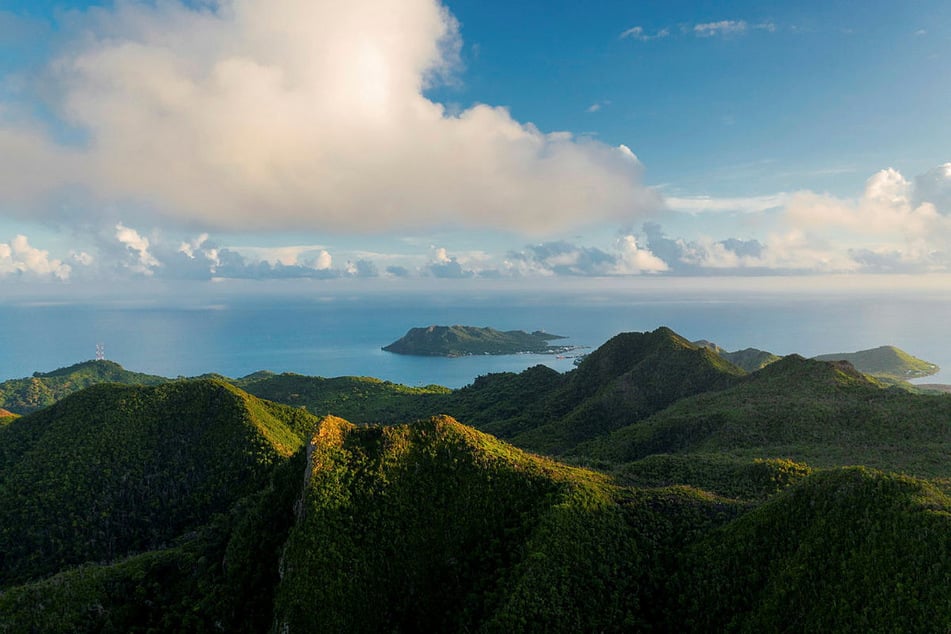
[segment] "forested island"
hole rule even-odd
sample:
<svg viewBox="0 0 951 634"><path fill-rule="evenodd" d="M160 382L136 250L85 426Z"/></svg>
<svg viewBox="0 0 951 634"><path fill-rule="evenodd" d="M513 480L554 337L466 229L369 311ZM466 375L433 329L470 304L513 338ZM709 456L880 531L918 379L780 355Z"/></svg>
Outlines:
<svg viewBox="0 0 951 634"><path fill-rule="evenodd" d="M447 326L432 325L428 327L411 328L403 337L381 349L389 352L408 355L454 357L472 355L505 355L525 353L544 354L563 354L578 349L578 346L562 345L550 345L550 341L565 339L565 337L540 331L529 333L521 330L501 331L488 327L476 327L459 325Z"/></svg>
<svg viewBox="0 0 951 634"><path fill-rule="evenodd" d="M521 372L485 375L463 388L409 387L366 377L317 377L259 372L240 378L168 379L135 373L103 360L0 384L1 407L26 414L0 424L0 631L389 632L888 631L947 632L951 625L951 395L923 394L907 383L880 381L844 361L822 361L789 354L751 372L664 327L651 332L617 334L565 374L540 365Z"/></svg>

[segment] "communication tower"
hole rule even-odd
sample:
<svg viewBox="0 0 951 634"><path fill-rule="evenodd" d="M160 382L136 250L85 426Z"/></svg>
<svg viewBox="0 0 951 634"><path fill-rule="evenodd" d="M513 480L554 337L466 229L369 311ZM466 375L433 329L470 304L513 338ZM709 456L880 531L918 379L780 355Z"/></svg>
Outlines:
<svg viewBox="0 0 951 634"><path fill-rule="evenodd" d="M104 344L100 343L96 343L96 360L101 361L105 360Z"/></svg>

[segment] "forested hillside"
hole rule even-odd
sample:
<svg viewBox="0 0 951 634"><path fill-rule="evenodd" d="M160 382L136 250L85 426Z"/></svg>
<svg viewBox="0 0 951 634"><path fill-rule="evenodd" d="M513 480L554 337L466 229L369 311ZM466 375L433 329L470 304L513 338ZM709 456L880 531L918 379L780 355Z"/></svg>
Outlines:
<svg viewBox="0 0 951 634"><path fill-rule="evenodd" d="M951 395L921 395L881 383L844 362L831 363L788 356L749 374L710 350L664 329L616 336L565 375L541 366L518 373L488 374L464 389L410 388L368 378L324 378L262 372L234 380L213 376L149 386L106 383L82 389L44 409L0 422L0 631L382 632L879 631L945 632L951 628L951 466ZM110 364L95 370L81 364L44 380L82 375L145 381Z"/></svg>
<svg viewBox="0 0 951 634"><path fill-rule="evenodd" d="M64 397L89 386L109 382L131 385L159 385L170 380L163 377L128 371L115 362L102 360L84 362L46 373L36 373L31 377L10 380L0 383L0 407L18 414L24 414L44 408Z"/></svg>

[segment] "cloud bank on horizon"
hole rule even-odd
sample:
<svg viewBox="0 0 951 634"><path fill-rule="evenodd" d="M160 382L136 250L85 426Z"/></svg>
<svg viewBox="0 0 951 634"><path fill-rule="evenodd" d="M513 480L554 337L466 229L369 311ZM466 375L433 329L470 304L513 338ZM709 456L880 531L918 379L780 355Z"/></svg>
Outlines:
<svg viewBox="0 0 951 634"><path fill-rule="evenodd" d="M446 7L434 0L322 2L307 0L240 0L194 3L121 0L110 6L63 14L48 60L13 73L0 95L0 216L61 230L85 241L80 247L52 255L21 233L0 242L0 279L93 280L114 277L177 279L246 279L412 277L458 279L581 276L951 272L951 162L910 178L889 167L871 175L863 192L851 198L804 190L746 197L674 196L644 183L644 167L630 148L567 132L546 132L515 118L505 107L478 103L467 108L448 107L426 96L434 85L463 81L461 26ZM432 243L413 252L380 249L380 234L432 230L485 231L507 237L475 249ZM699 39L726 39L752 31L775 32L774 22L725 19L694 24L687 30ZM321 244L271 247L225 244L214 235L254 235L268 232L319 234ZM668 38L670 30L634 26L619 36L648 44ZM336 247L334 236L367 236L375 248ZM590 227L610 227L596 238L565 238ZM684 235L666 234L671 223Z"/></svg>

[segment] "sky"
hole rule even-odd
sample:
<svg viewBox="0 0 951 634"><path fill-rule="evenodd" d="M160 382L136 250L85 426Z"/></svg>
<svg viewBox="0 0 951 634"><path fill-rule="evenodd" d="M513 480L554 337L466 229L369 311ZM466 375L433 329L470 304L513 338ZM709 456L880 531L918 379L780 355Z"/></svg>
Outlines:
<svg viewBox="0 0 951 634"><path fill-rule="evenodd" d="M459 288L556 286L608 280L614 285L775 278L776 284L853 286L873 277L880 284L947 287L951 273L951 4L944 0L906 2L568 1L405 0L2 0L0 9L0 295L78 293L127 286L154 291L295 281L313 288L459 284Z"/></svg>

